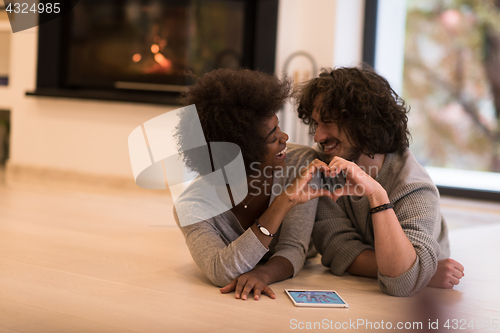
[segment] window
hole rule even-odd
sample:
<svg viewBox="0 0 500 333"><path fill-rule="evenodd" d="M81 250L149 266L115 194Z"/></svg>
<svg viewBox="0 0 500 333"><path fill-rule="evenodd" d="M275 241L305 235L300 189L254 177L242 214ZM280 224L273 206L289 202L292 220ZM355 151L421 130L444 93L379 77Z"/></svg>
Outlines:
<svg viewBox="0 0 500 333"><path fill-rule="evenodd" d="M493 184L500 184L500 75L500 2L492 0L477 1L473 0L410 0L406 1L379 0L378 13L375 68L386 77L411 107L410 124L413 140L410 148L420 163L425 166L437 184L446 187L477 189L485 191L500 191L500 187ZM391 23L383 17L392 16ZM399 34L404 26L405 35Z"/></svg>

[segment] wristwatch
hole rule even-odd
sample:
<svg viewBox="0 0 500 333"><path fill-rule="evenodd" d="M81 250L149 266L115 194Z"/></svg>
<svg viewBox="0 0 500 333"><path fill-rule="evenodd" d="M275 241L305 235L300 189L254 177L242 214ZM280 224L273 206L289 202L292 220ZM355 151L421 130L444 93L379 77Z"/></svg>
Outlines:
<svg viewBox="0 0 500 333"><path fill-rule="evenodd" d="M260 225L258 221L258 219L257 218L255 222L257 226L261 233L265 235L270 237L274 237L276 235L271 233L270 232L267 228L266 228Z"/></svg>

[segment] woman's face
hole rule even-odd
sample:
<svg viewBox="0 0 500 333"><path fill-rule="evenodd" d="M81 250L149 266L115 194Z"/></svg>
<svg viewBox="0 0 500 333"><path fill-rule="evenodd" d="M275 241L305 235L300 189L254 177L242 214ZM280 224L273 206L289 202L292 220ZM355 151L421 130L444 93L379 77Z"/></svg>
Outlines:
<svg viewBox="0 0 500 333"><path fill-rule="evenodd" d="M287 134L281 131L280 127L278 125L278 119L276 115L264 121L264 134L266 138L268 152L262 167L270 166L273 170L277 167L285 167L286 147L286 142L289 138Z"/></svg>

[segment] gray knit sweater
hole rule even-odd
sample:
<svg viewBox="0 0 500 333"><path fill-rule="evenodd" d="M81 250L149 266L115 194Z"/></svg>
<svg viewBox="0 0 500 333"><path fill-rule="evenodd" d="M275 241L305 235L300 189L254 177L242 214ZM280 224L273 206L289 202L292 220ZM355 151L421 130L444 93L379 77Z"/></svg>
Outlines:
<svg viewBox="0 0 500 333"><path fill-rule="evenodd" d="M187 245L195 262L210 280L217 286L224 286L240 275L251 270L263 259L269 259L275 256L280 256L288 259L293 266L295 275L303 266L310 242L312 230L314 223L318 199L313 199L301 205L295 206L286 216L268 249L264 247L251 229L244 230L233 213L229 211L209 219L180 228L186 240ZM311 162L318 157L316 151L309 147L293 144L287 144L286 167L283 171L275 171L270 202L289 184L293 181L298 173L298 168L305 167ZM185 205L203 205L199 198L191 201L189 197L183 197L176 205L183 205L182 208L195 214L198 209L190 209ZM314 181L319 187L319 176ZM174 214L177 224L180 225L176 215ZM197 186L195 181L189 186ZM209 199L205 204L209 205Z"/></svg>
<svg viewBox="0 0 500 333"><path fill-rule="evenodd" d="M440 213L439 196L437 189L425 170L416 160L409 150L402 154L387 154L383 165L376 179L386 190L390 200L394 205L394 210L404 232L414 247L417 255L416 260L411 268L400 276L395 278L391 278L378 273L378 280L380 288L383 292L396 296L409 296L426 286L436 270L438 260L449 257L449 245L446 225ZM368 197L343 196L335 202L328 198L320 198L318 205L316 221L313 232L313 239L315 247L322 255L322 264L330 268L333 274L342 275L359 254L366 249L374 250L374 237Z"/></svg>

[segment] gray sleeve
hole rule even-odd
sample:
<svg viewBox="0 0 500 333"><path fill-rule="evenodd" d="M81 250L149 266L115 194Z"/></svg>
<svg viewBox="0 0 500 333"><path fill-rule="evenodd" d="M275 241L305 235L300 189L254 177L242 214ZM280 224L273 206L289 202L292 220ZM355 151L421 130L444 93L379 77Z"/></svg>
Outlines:
<svg viewBox="0 0 500 333"><path fill-rule="evenodd" d="M187 245L193 259L198 266L211 281L217 286L222 287L226 285L234 279L243 274L253 269L262 258L268 251L257 238L253 231L249 228L240 236L232 242L228 242L222 234L207 220L180 228L186 240ZM174 216L177 222L177 216L174 210ZM214 218L223 218L219 216Z"/></svg>
<svg viewBox="0 0 500 333"><path fill-rule="evenodd" d="M328 198L320 198L318 204L317 214L312 236L315 247L322 256L322 265L329 267L331 272L336 275L343 275L347 269L361 252L365 250L374 250L371 245L363 243L362 238L338 203Z"/></svg>
<svg viewBox="0 0 500 333"><path fill-rule="evenodd" d="M281 225L278 241L274 248L274 253L272 257L280 256L286 258L293 266L294 270L293 277L302 269L304 264L311 240L311 235L314 224L318 200L317 198L305 203L294 207L290 211L285 217ZM318 157L317 153L309 147L294 145L295 149L291 154L291 158L287 163L287 178L285 187L292 183L302 168L306 168L312 161ZM311 188L316 189L320 189L321 177L317 173L310 183Z"/></svg>
<svg viewBox="0 0 500 333"><path fill-rule="evenodd" d="M316 198L305 203L294 207L286 216L282 223L278 242L275 247L275 252L272 257L280 256L288 259L294 268L294 276L301 270L304 264L311 239L311 234L314 224L318 199Z"/></svg>
<svg viewBox="0 0 500 333"><path fill-rule="evenodd" d="M394 210L404 232L410 241L416 251L417 257L412 267L400 276L392 278L382 275L379 271L378 278L380 287L383 292L395 296L408 296L412 295L422 288L426 286L434 274L437 268L439 248L439 244L433 236L435 228L440 228L441 221L439 210L439 197L436 188L426 183L413 183L407 185L403 188L403 192L408 193L394 202Z"/></svg>

